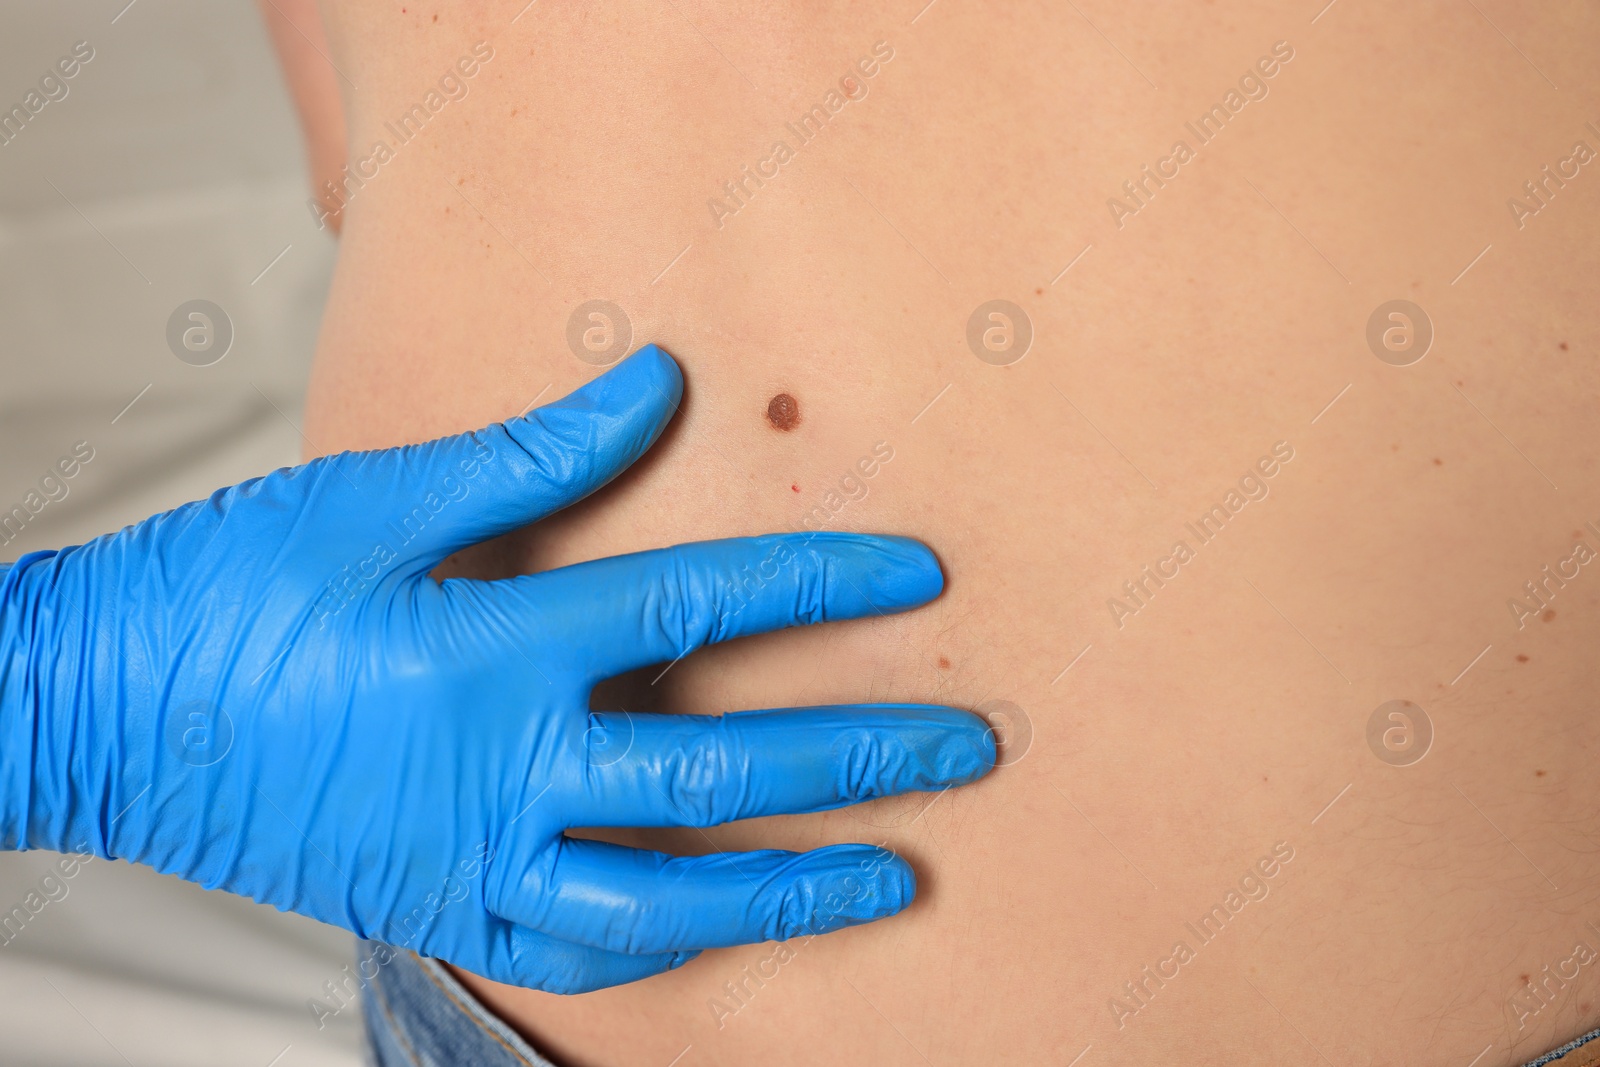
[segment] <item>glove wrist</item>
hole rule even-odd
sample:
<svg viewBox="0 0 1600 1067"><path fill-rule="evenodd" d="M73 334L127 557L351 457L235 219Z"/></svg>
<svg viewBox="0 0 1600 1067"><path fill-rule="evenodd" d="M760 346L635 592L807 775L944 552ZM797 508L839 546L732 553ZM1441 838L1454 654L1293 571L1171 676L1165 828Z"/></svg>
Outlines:
<svg viewBox="0 0 1600 1067"><path fill-rule="evenodd" d="M0 850L19 850L43 845L30 837L31 815L38 802L36 763L46 717L38 674L39 627L42 619L51 614L41 602L44 589L36 577L36 566L54 556L55 552L34 552L0 568Z"/></svg>

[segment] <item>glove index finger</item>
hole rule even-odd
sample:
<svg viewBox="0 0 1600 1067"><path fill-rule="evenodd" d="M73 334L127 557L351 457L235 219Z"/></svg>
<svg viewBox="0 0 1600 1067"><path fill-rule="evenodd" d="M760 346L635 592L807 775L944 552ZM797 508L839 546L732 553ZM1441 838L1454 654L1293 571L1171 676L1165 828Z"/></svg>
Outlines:
<svg viewBox="0 0 1600 1067"><path fill-rule="evenodd" d="M825 532L786 534L693 543L578 564L545 573L497 582L504 596L523 599L544 623L558 622L575 648L585 649L594 678L604 678L655 663L673 661L705 645L788 627L901 612L930 601L943 590L943 574L929 548L911 538ZM552 604L558 606L559 621L548 618Z"/></svg>

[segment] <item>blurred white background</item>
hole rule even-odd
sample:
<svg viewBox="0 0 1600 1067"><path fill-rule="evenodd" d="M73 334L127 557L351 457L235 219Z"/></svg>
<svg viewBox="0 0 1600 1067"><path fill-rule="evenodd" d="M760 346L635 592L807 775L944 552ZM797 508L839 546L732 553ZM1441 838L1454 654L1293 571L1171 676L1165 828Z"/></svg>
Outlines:
<svg viewBox="0 0 1600 1067"><path fill-rule="evenodd" d="M86 440L95 457L0 555L75 543L299 458L302 397L335 245L310 221L299 129L257 11L250 0L3 0L0 4L0 112L10 111L81 40L95 55L0 151L0 512L20 503L58 459ZM319 1030L306 1003L353 958L352 938L341 931L122 864L95 860L70 881L67 897L46 907L0 950L0 1061L9 1067L199 1065L296 1067L361 1063L358 1018L351 1008ZM167 344L167 319L180 304L199 297L223 307L236 333L228 355L201 368L177 359ZM56 856L0 853L0 913L20 904Z"/></svg>

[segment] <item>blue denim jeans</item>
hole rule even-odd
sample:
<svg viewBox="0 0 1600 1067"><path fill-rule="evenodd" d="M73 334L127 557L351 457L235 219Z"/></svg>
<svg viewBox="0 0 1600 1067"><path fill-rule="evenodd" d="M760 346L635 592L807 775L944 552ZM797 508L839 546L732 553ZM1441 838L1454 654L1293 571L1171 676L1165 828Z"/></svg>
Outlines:
<svg viewBox="0 0 1600 1067"><path fill-rule="evenodd" d="M411 952L363 942L358 946L363 972L377 971L363 991L365 1024L372 1055L378 1067L554 1067L550 1063L482 1005L438 962L419 958Z"/></svg>
<svg viewBox="0 0 1600 1067"><path fill-rule="evenodd" d="M1600 1039L1600 1029L1595 1029L1576 1038L1564 1045L1528 1062L1524 1067L1545 1067L1550 1064L1561 1067L1570 1062L1579 1062L1586 1064L1594 1062L1588 1054L1592 1053L1595 1047L1589 1044ZM1572 1061L1567 1060L1570 1054Z"/></svg>
<svg viewBox="0 0 1600 1067"><path fill-rule="evenodd" d="M418 958L410 952L383 947L377 960L386 959L364 991L366 1027L377 1067L554 1067L482 1005L437 962ZM1598 1028L1527 1063L1524 1067L1564 1067L1569 1062L1587 1064L1600 1036ZM365 970L372 967L374 944L366 941L359 947Z"/></svg>

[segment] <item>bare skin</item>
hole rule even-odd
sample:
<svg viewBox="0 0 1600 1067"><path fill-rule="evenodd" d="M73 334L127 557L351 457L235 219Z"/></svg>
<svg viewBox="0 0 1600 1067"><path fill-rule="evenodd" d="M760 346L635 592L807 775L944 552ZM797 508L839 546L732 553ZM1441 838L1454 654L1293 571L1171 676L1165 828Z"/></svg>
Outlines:
<svg viewBox="0 0 1600 1067"><path fill-rule="evenodd" d="M318 451L400 444L510 416L595 374L567 345L574 308L605 299L685 364L690 392L677 424L649 459L603 498L455 564L463 572L500 575L687 540L821 526L912 534L937 547L950 578L945 596L915 614L741 641L616 686L611 702L692 713L857 699L936 700L1008 714L1008 766L975 787L822 815L629 838L676 852L882 840L918 865L920 898L905 916L809 942L712 952L676 973L580 998L467 983L557 1062L574 1065L1106 1063L1516 1065L1600 1023L1600 782L1594 772L1600 477L1595 433L1600 158L1595 66L1600 10L1513 2L1268 9L1260 5L973 5L641 3L589 8L482 1L434 8L350 0L324 5L329 54L342 72L352 158L392 146L340 213L344 234L304 432ZM387 128L469 55L478 62L405 144ZM1003 298L1026 314L1032 346L1014 363L1020 316L968 324L979 305ZM1421 359L1417 315L1367 322L1393 299L1421 306L1434 334ZM816 105L828 121L809 141L788 129ZM1204 139L1187 127L1216 104L1225 120Z"/></svg>
<svg viewBox="0 0 1600 1067"><path fill-rule="evenodd" d="M315 197L326 215L326 227L337 235L343 222L339 203L325 187L330 183L337 185L347 158L345 119L338 100L340 88L338 72L329 64L328 49L317 0L257 0L262 16L282 65L305 136L305 148Z"/></svg>

